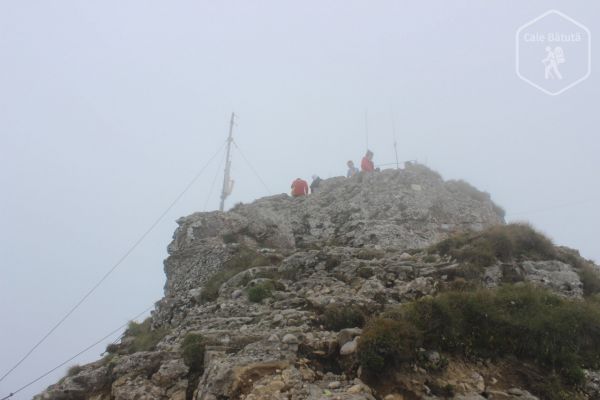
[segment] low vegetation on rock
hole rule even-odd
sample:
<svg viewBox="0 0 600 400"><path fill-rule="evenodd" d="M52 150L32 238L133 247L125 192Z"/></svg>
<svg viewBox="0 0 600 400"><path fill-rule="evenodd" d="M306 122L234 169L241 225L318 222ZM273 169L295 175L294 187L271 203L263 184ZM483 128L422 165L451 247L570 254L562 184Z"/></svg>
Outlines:
<svg viewBox="0 0 600 400"><path fill-rule="evenodd" d="M416 358L416 351L422 340L422 335L410 321L399 319L394 319L379 317L370 321L362 335L359 344L359 348L358 359L365 371L373 373L380 373L386 369L400 366L403 362L412 361Z"/></svg>
<svg viewBox="0 0 600 400"><path fill-rule="evenodd" d="M83 369L83 367L77 364L75 365L70 366L67 372L67 376L74 376L81 372Z"/></svg>
<svg viewBox="0 0 600 400"><path fill-rule="evenodd" d="M482 232L469 232L457 234L430 247L430 252L436 252L442 255L449 255L461 262L472 264L479 267L487 267L498 261L508 261L512 259L525 258L533 260L547 260L556 258L556 252L554 246L550 240L527 224L508 224L510 225L495 226L487 229Z"/></svg>
<svg viewBox="0 0 600 400"><path fill-rule="evenodd" d="M418 346L461 355L486 359L512 357L533 362L541 368L560 377L565 385L576 386L583 382L583 368L600 368L600 306L592 301L564 299L546 290L527 285L505 285L495 290L482 289L470 292L446 292L432 298L425 298L402 306L370 321L367 325L359 345L359 360L365 369L377 373L387 366L413 360Z"/></svg>
<svg viewBox="0 0 600 400"><path fill-rule="evenodd" d="M184 362L189 367L191 372L198 372L202 370L204 362L204 356L206 348L206 339L202 335L194 333L188 333L184 338L181 344L181 349Z"/></svg>
<svg viewBox="0 0 600 400"><path fill-rule="evenodd" d="M462 263L461 269L463 277L470 278L480 277L485 268L497 262L506 262L528 260L538 261L549 260L558 260L573 266L579 275L583 285L585 295L589 296L600 292L600 274L596 268L573 251L566 250L556 247L550 239L527 224L516 223L512 224L493 226L481 232L468 232L456 234L428 248L430 255L435 253L445 256L449 256Z"/></svg>
<svg viewBox="0 0 600 400"><path fill-rule="evenodd" d="M167 334L167 330L164 328L152 329L152 320L150 317L139 323L132 321L130 322L128 327L124 334L126 338L133 338L129 341L126 341L127 345L127 353L131 354L136 352L153 350L163 337Z"/></svg>
<svg viewBox="0 0 600 400"><path fill-rule="evenodd" d="M360 307L356 305L352 305L338 304L334 303L327 306L324 311L321 317L321 322L326 329L334 331L338 331L347 328L361 327L364 326L366 318L364 310Z"/></svg>
<svg viewBox="0 0 600 400"><path fill-rule="evenodd" d="M248 300L255 303L259 303L263 300L272 296L272 293L275 288L275 286L273 282L269 280L255 285L247 289Z"/></svg>
<svg viewBox="0 0 600 400"><path fill-rule="evenodd" d="M202 301L214 301L218 296L219 290L223 284L232 277L239 273L254 267L270 265L273 262L269 258L246 246L242 246L237 250L236 254L224 263L222 269L210 277L204 285L201 295Z"/></svg>

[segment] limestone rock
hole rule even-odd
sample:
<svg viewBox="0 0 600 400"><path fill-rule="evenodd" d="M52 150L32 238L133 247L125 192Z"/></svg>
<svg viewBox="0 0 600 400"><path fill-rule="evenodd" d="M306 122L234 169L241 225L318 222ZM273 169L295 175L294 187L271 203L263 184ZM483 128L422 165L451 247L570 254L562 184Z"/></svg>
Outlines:
<svg viewBox="0 0 600 400"><path fill-rule="evenodd" d="M184 377L188 374L189 368L185 364L182 359L176 359L174 360L170 360L162 364L157 372L152 375L152 382L159 386L167 387L173 385L173 383Z"/></svg>
<svg viewBox="0 0 600 400"><path fill-rule="evenodd" d="M538 285L552 289L568 297L582 298L583 294L583 285L578 275L571 266L560 261L554 260L548 261L523 261L522 266L525 272L525 276L526 280Z"/></svg>
<svg viewBox="0 0 600 400"><path fill-rule="evenodd" d="M600 371L584 370L585 380L585 384L584 389L586 393L592 399L600 399Z"/></svg>
<svg viewBox="0 0 600 400"><path fill-rule="evenodd" d="M360 336L362 334L363 330L360 328L345 328L347 329L342 329L337 335L337 339L340 344L342 345L353 340L356 336Z"/></svg>
<svg viewBox="0 0 600 400"><path fill-rule="evenodd" d="M345 343L340 349L340 355L345 356L353 354L357 351L358 343L356 339L353 340Z"/></svg>
<svg viewBox="0 0 600 400"><path fill-rule="evenodd" d="M295 335L291 334L287 334L283 336L282 341L283 343L290 344L295 344L299 343L299 341L297 337Z"/></svg>
<svg viewBox="0 0 600 400"><path fill-rule="evenodd" d="M166 276L165 295L152 313L151 328L164 333L148 349L130 354L135 338L127 335L108 358L87 365L36 396L35 400L184 400L193 394L193 400L239 399L248 400L375 400L375 396L389 400L409 398L437 399L444 388L456 388L456 398L475 400L492 390L508 399L535 400L527 390L510 389L503 379L486 381L479 365L462 360L452 363L450 355L422 349L422 358L404 368L411 369L383 394L368 386L370 372L359 365L357 356L363 325L372 316L425 296L434 296L450 284L462 265L448 256L430 253L425 248L460 230L481 230L504 222L498 208L486 194L457 182L443 180L438 174L419 164L408 164L406 169L324 180L320 192L302 199L281 195L271 196L222 212L197 213L179 219L164 267ZM582 284L573 266L557 261L516 261L489 266L477 283L490 288L502 284L509 268L514 275L567 297L582 297ZM600 381L596 372L588 371L586 393L597 395ZM250 301L247 294L250 287L265 289L258 302ZM181 346L190 333L198 338L197 346Z"/></svg>
<svg viewBox="0 0 600 400"><path fill-rule="evenodd" d="M155 385L145 378L139 376L134 379L119 379L113 384L112 395L115 400L163 400L166 394L165 390Z"/></svg>
<svg viewBox="0 0 600 400"><path fill-rule="evenodd" d="M467 229L480 230L488 226L503 223L503 217L497 213L497 206L483 196L474 197L472 192L463 190L452 182L446 182L435 172L419 164L410 164L403 170L386 170L376 174L359 175L356 179L335 178L324 180L320 192L301 200L282 195L267 197L250 204L237 206L227 213L214 212L193 214L177 221L179 226L168 249L170 256L164 265L167 274L166 295L170 297L201 286L210 275L221 268L237 246L256 246L259 242L263 247L290 249L309 246L321 242L334 241L341 245L356 247L371 245L422 248L447 236L450 229ZM421 186L421 191L412 190L414 184ZM224 238L236 238L228 239L224 246Z"/></svg>
<svg viewBox="0 0 600 400"><path fill-rule="evenodd" d="M389 394L384 397L384 400L404 400L404 396L403 396L400 394Z"/></svg>

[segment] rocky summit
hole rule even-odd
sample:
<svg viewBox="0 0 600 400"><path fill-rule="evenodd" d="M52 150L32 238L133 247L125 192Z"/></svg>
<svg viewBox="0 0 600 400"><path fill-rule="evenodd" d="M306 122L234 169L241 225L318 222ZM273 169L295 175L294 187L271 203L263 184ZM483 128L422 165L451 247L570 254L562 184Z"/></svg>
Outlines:
<svg viewBox="0 0 600 400"><path fill-rule="evenodd" d="M316 194L296 199L284 194L234 206L229 212L198 213L179 219L164 267L166 275L165 295L146 322L131 323L120 343L108 346L105 358L87 365L72 367L64 378L39 395L35 399L154 400L294 399L385 400L418 399L600 399L600 375L593 348L598 342L594 318L600 286L596 266L572 250L556 246L529 226L504 224L504 212L484 193L462 181L444 181L439 174L419 164L407 164L404 169L324 180ZM570 321L555 324L553 318Z"/></svg>

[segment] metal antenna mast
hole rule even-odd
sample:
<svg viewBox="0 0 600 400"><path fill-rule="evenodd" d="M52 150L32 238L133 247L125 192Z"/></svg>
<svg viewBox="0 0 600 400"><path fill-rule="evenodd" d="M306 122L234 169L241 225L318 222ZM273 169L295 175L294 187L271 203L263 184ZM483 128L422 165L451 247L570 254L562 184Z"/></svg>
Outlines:
<svg viewBox="0 0 600 400"><path fill-rule="evenodd" d="M233 142L233 128L235 121L235 113L232 112L230 122L229 133L227 141L227 147L225 167L224 173L224 177L219 210L224 212L225 201L227 197L232 193L234 181L230 179L231 159L231 146Z"/></svg>
<svg viewBox="0 0 600 400"><path fill-rule="evenodd" d="M393 138L394 139L393 144L395 153L396 165L397 169L399 169L399 161L397 147L396 132L395 119L393 113L393 111L391 111L392 124L392 128Z"/></svg>

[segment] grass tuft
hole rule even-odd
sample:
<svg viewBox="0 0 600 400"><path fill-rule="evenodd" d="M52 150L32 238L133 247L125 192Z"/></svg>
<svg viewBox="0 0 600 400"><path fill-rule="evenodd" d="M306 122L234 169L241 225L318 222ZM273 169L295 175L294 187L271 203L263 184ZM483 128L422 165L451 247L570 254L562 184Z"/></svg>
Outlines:
<svg viewBox="0 0 600 400"><path fill-rule="evenodd" d="M273 260L245 246L241 246L238 251L234 256L224 263L221 270L212 275L204 285L200 296L203 301L214 301L217 297L222 284L237 274L254 267L270 265L273 263Z"/></svg>
<svg viewBox="0 0 600 400"><path fill-rule="evenodd" d="M128 345L127 352L130 354L137 352L154 350L156 346L164 337L168 331L164 328L155 329L153 330L151 326L152 319L149 317L141 323L131 321L125 333L125 337L133 337L133 341Z"/></svg>

